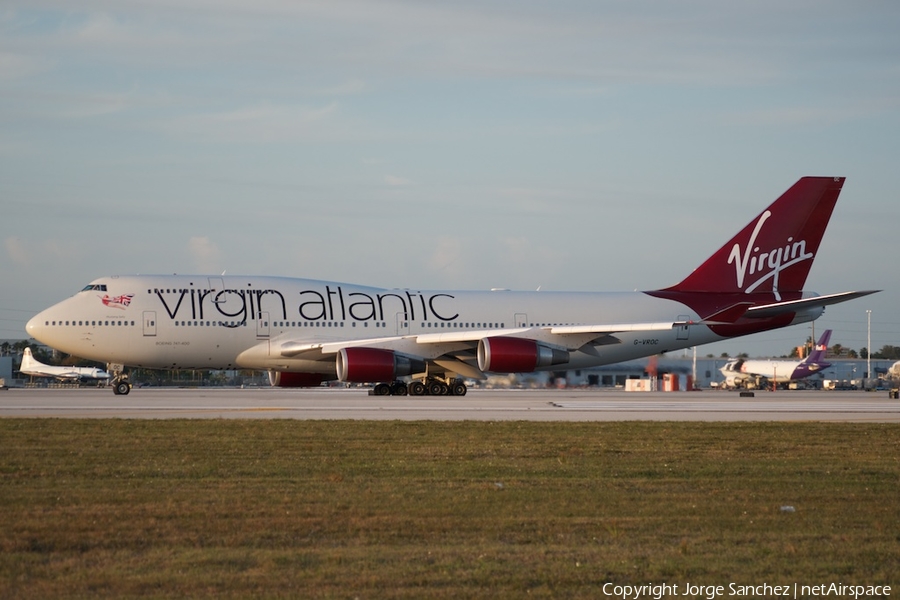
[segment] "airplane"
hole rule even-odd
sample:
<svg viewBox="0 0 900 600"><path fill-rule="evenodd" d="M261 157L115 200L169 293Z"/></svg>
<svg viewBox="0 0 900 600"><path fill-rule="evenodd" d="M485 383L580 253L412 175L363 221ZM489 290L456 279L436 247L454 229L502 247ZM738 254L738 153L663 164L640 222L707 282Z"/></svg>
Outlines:
<svg viewBox="0 0 900 600"><path fill-rule="evenodd" d="M109 365L116 394L129 394L130 385L124 366L158 369L251 369L268 371L271 385L283 387L315 387L326 381L374 385L376 395L465 395L467 379L484 380L488 375L586 368L625 361L812 321L823 314L825 307L879 291L851 291L821 296L802 291L845 177L803 177L683 280L669 287L641 292L461 291L381 288L326 281L280 277L205 275L110 276L96 279L73 296L37 314L26 325L27 334L49 346Z"/></svg>
<svg viewBox="0 0 900 600"><path fill-rule="evenodd" d="M776 385L802 379L818 373L831 366L825 359L832 330L825 330L811 353L803 361L775 360L758 360L736 359L729 361L719 370L725 377L725 383L727 387L745 387L749 385L755 385L762 378Z"/></svg>
<svg viewBox="0 0 900 600"><path fill-rule="evenodd" d="M108 380L111 376L105 371L95 367L82 367L54 366L43 364L35 359L30 348L26 347L24 350L21 366L19 370L22 374L39 377L51 377L65 381L81 381L79 382Z"/></svg>

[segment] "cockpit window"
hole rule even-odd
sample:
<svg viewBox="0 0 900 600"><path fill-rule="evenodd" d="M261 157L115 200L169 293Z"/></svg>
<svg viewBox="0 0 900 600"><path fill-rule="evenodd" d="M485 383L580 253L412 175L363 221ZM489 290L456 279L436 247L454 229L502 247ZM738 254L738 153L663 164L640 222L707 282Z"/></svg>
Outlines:
<svg viewBox="0 0 900 600"><path fill-rule="evenodd" d="M104 284L90 284L82 289L82 292L87 291L101 291L106 292L108 287Z"/></svg>

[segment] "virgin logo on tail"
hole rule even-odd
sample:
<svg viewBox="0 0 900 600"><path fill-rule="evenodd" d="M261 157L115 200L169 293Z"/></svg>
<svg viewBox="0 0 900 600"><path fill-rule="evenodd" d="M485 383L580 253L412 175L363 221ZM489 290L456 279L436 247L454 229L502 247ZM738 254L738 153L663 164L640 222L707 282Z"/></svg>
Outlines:
<svg viewBox="0 0 900 600"><path fill-rule="evenodd" d="M781 301L781 296L778 290L778 281L780 272L796 264L814 258L814 254L806 251L806 240L793 241L793 237L788 237L785 246L763 251L755 244L765 222L772 216L771 211L767 210L759 217L746 247L742 249L740 243L734 243L727 262L735 265L737 287L747 293L752 292L771 277L773 290L776 300ZM745 278L749 275L758 277L745 287Z"/></svg>

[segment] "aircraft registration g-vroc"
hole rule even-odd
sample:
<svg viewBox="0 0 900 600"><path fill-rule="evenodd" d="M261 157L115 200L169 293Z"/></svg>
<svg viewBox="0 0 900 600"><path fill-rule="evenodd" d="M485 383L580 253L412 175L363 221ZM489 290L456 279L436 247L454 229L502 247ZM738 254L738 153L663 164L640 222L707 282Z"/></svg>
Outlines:
<svg viewBox="0 0 900 600"><path fill-rule="evenodd" d="M459 291L379 288L324 281L278 277L191 275L155 276L112 276L94 280L78 293L33 317L27 324L28 335L58 350L109 364L116 394L127 394L130 388L123 366L163 369L255 369L269 371L271 384L284 387L313 386L327 380L375 384L376 394L466 394L464 378L481 379L492 373L517 373L584 368L619 362L812 321L822 315L826 306L867 295L874 291L853 291L821 296L802 291L845 178L805 176L795 184L680 283L654 291L606 293L579 292Z"/></svg>

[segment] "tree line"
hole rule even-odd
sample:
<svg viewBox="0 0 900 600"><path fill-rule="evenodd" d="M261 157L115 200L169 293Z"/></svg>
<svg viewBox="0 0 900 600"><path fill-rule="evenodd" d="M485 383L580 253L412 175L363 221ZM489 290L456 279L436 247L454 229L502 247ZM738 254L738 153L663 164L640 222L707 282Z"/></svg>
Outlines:
<svg viewBox="0 0 900 600"><path fill-rule="evenodd" d="M862 347L857 351L853 349L845 347L841 344L835 344L828 349L827 356L835 358L868 359L900 360L900 346L885 345L878 351L873 352L870 357L867 347ZM808 356L814 346L813 338L808 338L806 345L806 355ZM788 357L793 358L799 358L798 348L794 347Z"/></svg>

